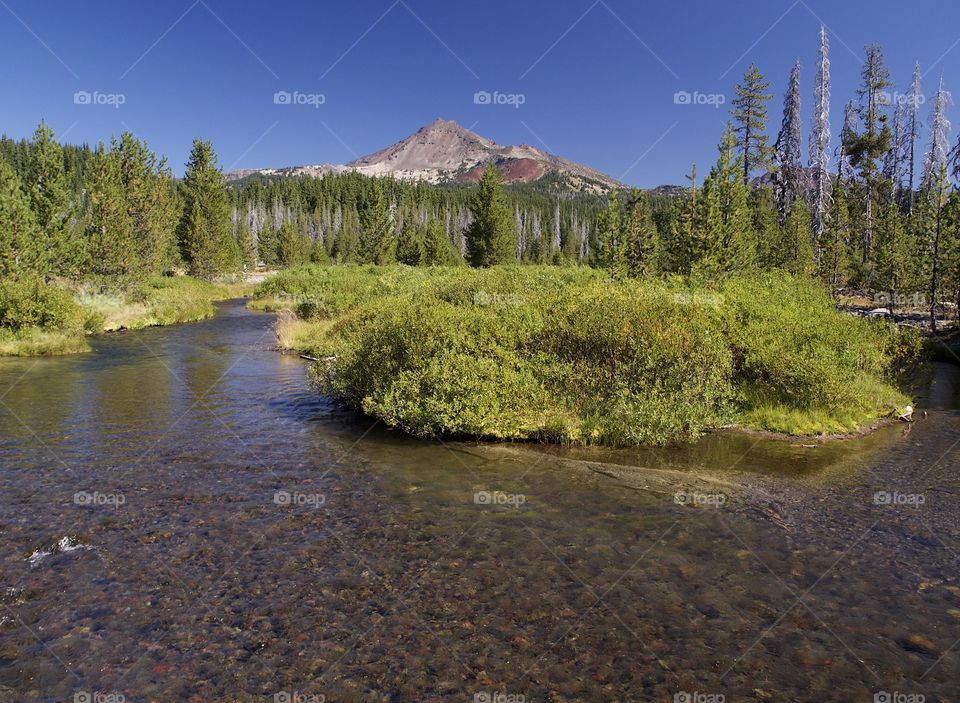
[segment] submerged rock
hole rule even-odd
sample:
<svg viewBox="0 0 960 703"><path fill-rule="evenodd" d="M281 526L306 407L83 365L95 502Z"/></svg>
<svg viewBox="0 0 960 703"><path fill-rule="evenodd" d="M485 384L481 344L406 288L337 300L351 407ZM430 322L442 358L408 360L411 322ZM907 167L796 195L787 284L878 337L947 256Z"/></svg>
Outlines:
<svg viewBox="0 0 960 703"><path fill-rule="evenodd" d="M935 644L928 638L920 634L911 634L899 639L900 646L907 650L927 654L936 654L938 650Z"/></svg>

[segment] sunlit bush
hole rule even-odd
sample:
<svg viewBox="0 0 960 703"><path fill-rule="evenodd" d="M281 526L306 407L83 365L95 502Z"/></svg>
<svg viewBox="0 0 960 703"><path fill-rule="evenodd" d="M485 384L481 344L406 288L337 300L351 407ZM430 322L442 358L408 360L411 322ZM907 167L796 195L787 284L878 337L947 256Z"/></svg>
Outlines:
<svg viewBox="0 0 960 703"><path fill-rule="evenodd" d="M71 294L55 286L46 283L42 278L34 276L8 277L0 281L0 328L17 331L29 328L80 331L84 328L84 311L74 300Z"/></svg>
<svg viewBox="0 0 960 703"><path fill-rule="evenodd" d="M906 362L915 346L895 330L837 312L827 291L815 282L777 274L732 279L712 287L693 287L681 280L618 280L588 268L520 267L415 269L402 266L372 267L307 267L282 273L258 287L257 297L294 310L300 315L291 343L327 360L314 369L324 391L393 426L419 436L452 435L628 445L689 439L712 427L734 423L787 432L840 431L881 415L904 398L885 381L893 366Z"/></svg>

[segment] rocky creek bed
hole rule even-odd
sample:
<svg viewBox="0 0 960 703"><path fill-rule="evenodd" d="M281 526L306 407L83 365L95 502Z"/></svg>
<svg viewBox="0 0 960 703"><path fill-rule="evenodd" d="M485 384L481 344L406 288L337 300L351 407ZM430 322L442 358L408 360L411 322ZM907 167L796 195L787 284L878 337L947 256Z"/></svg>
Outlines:
<svg viewBox="0 0 960 703"><path fill-rule="evenodd" d="M127 701L321 701L494 700L497 693L528 701L672 701L678 694L723 696L728 700L869 701L879 691L924 695L927 701L954 701L960 672L960 551L958 369L941 365L921 406L929 416L846 442L786 442L748 435L715 434L689 447L621 451L414 441L338 409L308 391L302 360L272 353L271 318L230 303L212 320L195 325L112 335L82 359L6 360L0 365L0 643L0 701L63 701L81 692L120 695Z"/></svg>

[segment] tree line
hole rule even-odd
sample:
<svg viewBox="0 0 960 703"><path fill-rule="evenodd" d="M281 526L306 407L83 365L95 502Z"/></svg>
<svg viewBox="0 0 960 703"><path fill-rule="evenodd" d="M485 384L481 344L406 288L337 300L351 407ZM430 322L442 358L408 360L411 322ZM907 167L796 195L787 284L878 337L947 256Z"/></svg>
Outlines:
<svg viewBox="0 0 960 703"><path fill-rule="evenodd" d="M736 89L730 121L720 141L718 158L701 184L693 166L689 186L665 216L652 217L645 193L612 194L599 220L591 255L592 263L626 275L658 273L711 276L753 269L778 269L819 278L834 289L851 288L885 292L891 310L906 299L927 304L934 329L940 301L960 302L960 144L951 147L947 109L951 101L941 79L925 116L920 67L916 65L908 91L896 94L879 45L867 46L856 97L845 105L842 125L835 148L830 114L831 80L828 35L822 27L813 86L813 105L806 162L803 158L802 89L800 61L793 65L784 97L781 126L772 144L767 132L770 85L756 66L750 66Z"/></svg>
<svg viewBox="0 0 960 703"><path fill-rule="evenodd" d="M867 46L857 94L845 105L838 139L831 121L831 72L827 31L821 28L812 94L813 106L804 159L803 84L800 61L795 62L787 81L779 132L768 136L770 85L757 66L750 66L735 91L729 123L720 140L716 161L700 183L695 164L679 196L621 188L604 199L591 193L562 193L550 184L504 185L496 167L488 166L478 185L412 183L351 173L292 178L255 176L227 184L210 142L195 140L183 179L177 180L166 163L130 132L94 148L61 146L43 123L28 142L0 139L0 273L29 271L47 278L93 278L104 288L134 286L148 276L179 269L206 278L257 266L286 267L308 262L489 266L509 262L592 265L622 276L679 275L713 278L735 271L778 270L819 278L834 289L853 288L888 292L893 308L907 295L928 305L935 326L938 302L960 302L960 144L950 146L949 95L940 82L927 109L918 65L906 92L896 94L879 45Z"/></svg>
<svg viewBox="0 0 960 703"><path fill-rule="evenodd" d="M244 242L256 242L254 254L266 266L291 266L308 260L341 263L404 263L410 265L462 264L468 257L467 233L475 216L476 186L452 184L438 185L346 173L312 177L284 177L252 176L232 185L230 191L238 238ZM503 197L510 215L503 222L514 242L511 251L514 261L544 264L581 261L585 257L602 202L596 195L555 192L541 184L506 186Z"/></svg>
<svg viewBox="0 0 960 703"><path fill-rule="evenodd" d="M195 139L183 180L176 181L166 163L129 131L95 148L62 146L55 140L52 128L41 122L30 141L16 142L5 138L0 143L0 275L36 275L48 281L61 279L94 281L102 290L133 288L147 278L182 267L195 276L208 277L241 269L243 254L234 235L226 184L210 142Z"/></svg>

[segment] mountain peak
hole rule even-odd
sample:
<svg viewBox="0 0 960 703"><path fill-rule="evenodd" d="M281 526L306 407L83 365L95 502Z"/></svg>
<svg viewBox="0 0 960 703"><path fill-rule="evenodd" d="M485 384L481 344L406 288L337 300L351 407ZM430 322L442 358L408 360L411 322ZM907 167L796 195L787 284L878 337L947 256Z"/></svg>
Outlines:
<svg viewBox="0 0 960 703"><path fill-rule="evenodd" d="M448 127L463 128L454 120L447 120L441 117L438 117L430 123L420 130L425 130L440 127Z"/></svg>
<svg viewBox="0 0 960 703"><path fill-rule="evenodd" d="M466 163L472 165L487 158L489 149L496 149L497 145L491 140L486 139L464 128L456 121L439 118L412 135L385 149L360 158L347 165L353 167L382 165L391 171L419 171L425 169L457 170Z"/></svg>
<svg viewBox="0 0 960 703"><path fill-rule="evenodd" d="M495 146L495 142L484 138L469 129L464 127L454 120L448 120L441 118L437 118L432 122L418 130L417 134L441 135L444 134L454 135L462 140L479 142Z"/></svg>
<svg viewBox="0 0 960 703"><path fill-rule="evenodd" d="M602 193L622 185L608 176L588 167L561 158L529 145L503 146L464 127L455 121L439 117L411 135L384 149L356 159L342 166L326 165L261 171L261 173L298 175L320 175L333 172L354 171L373 176L389 176L406 180L423 180L435 183L450 181L470 182L479 180L488 164L496 165L507 183L528 183L552 174L561 175L571 190L588 191Z"/></svg>

